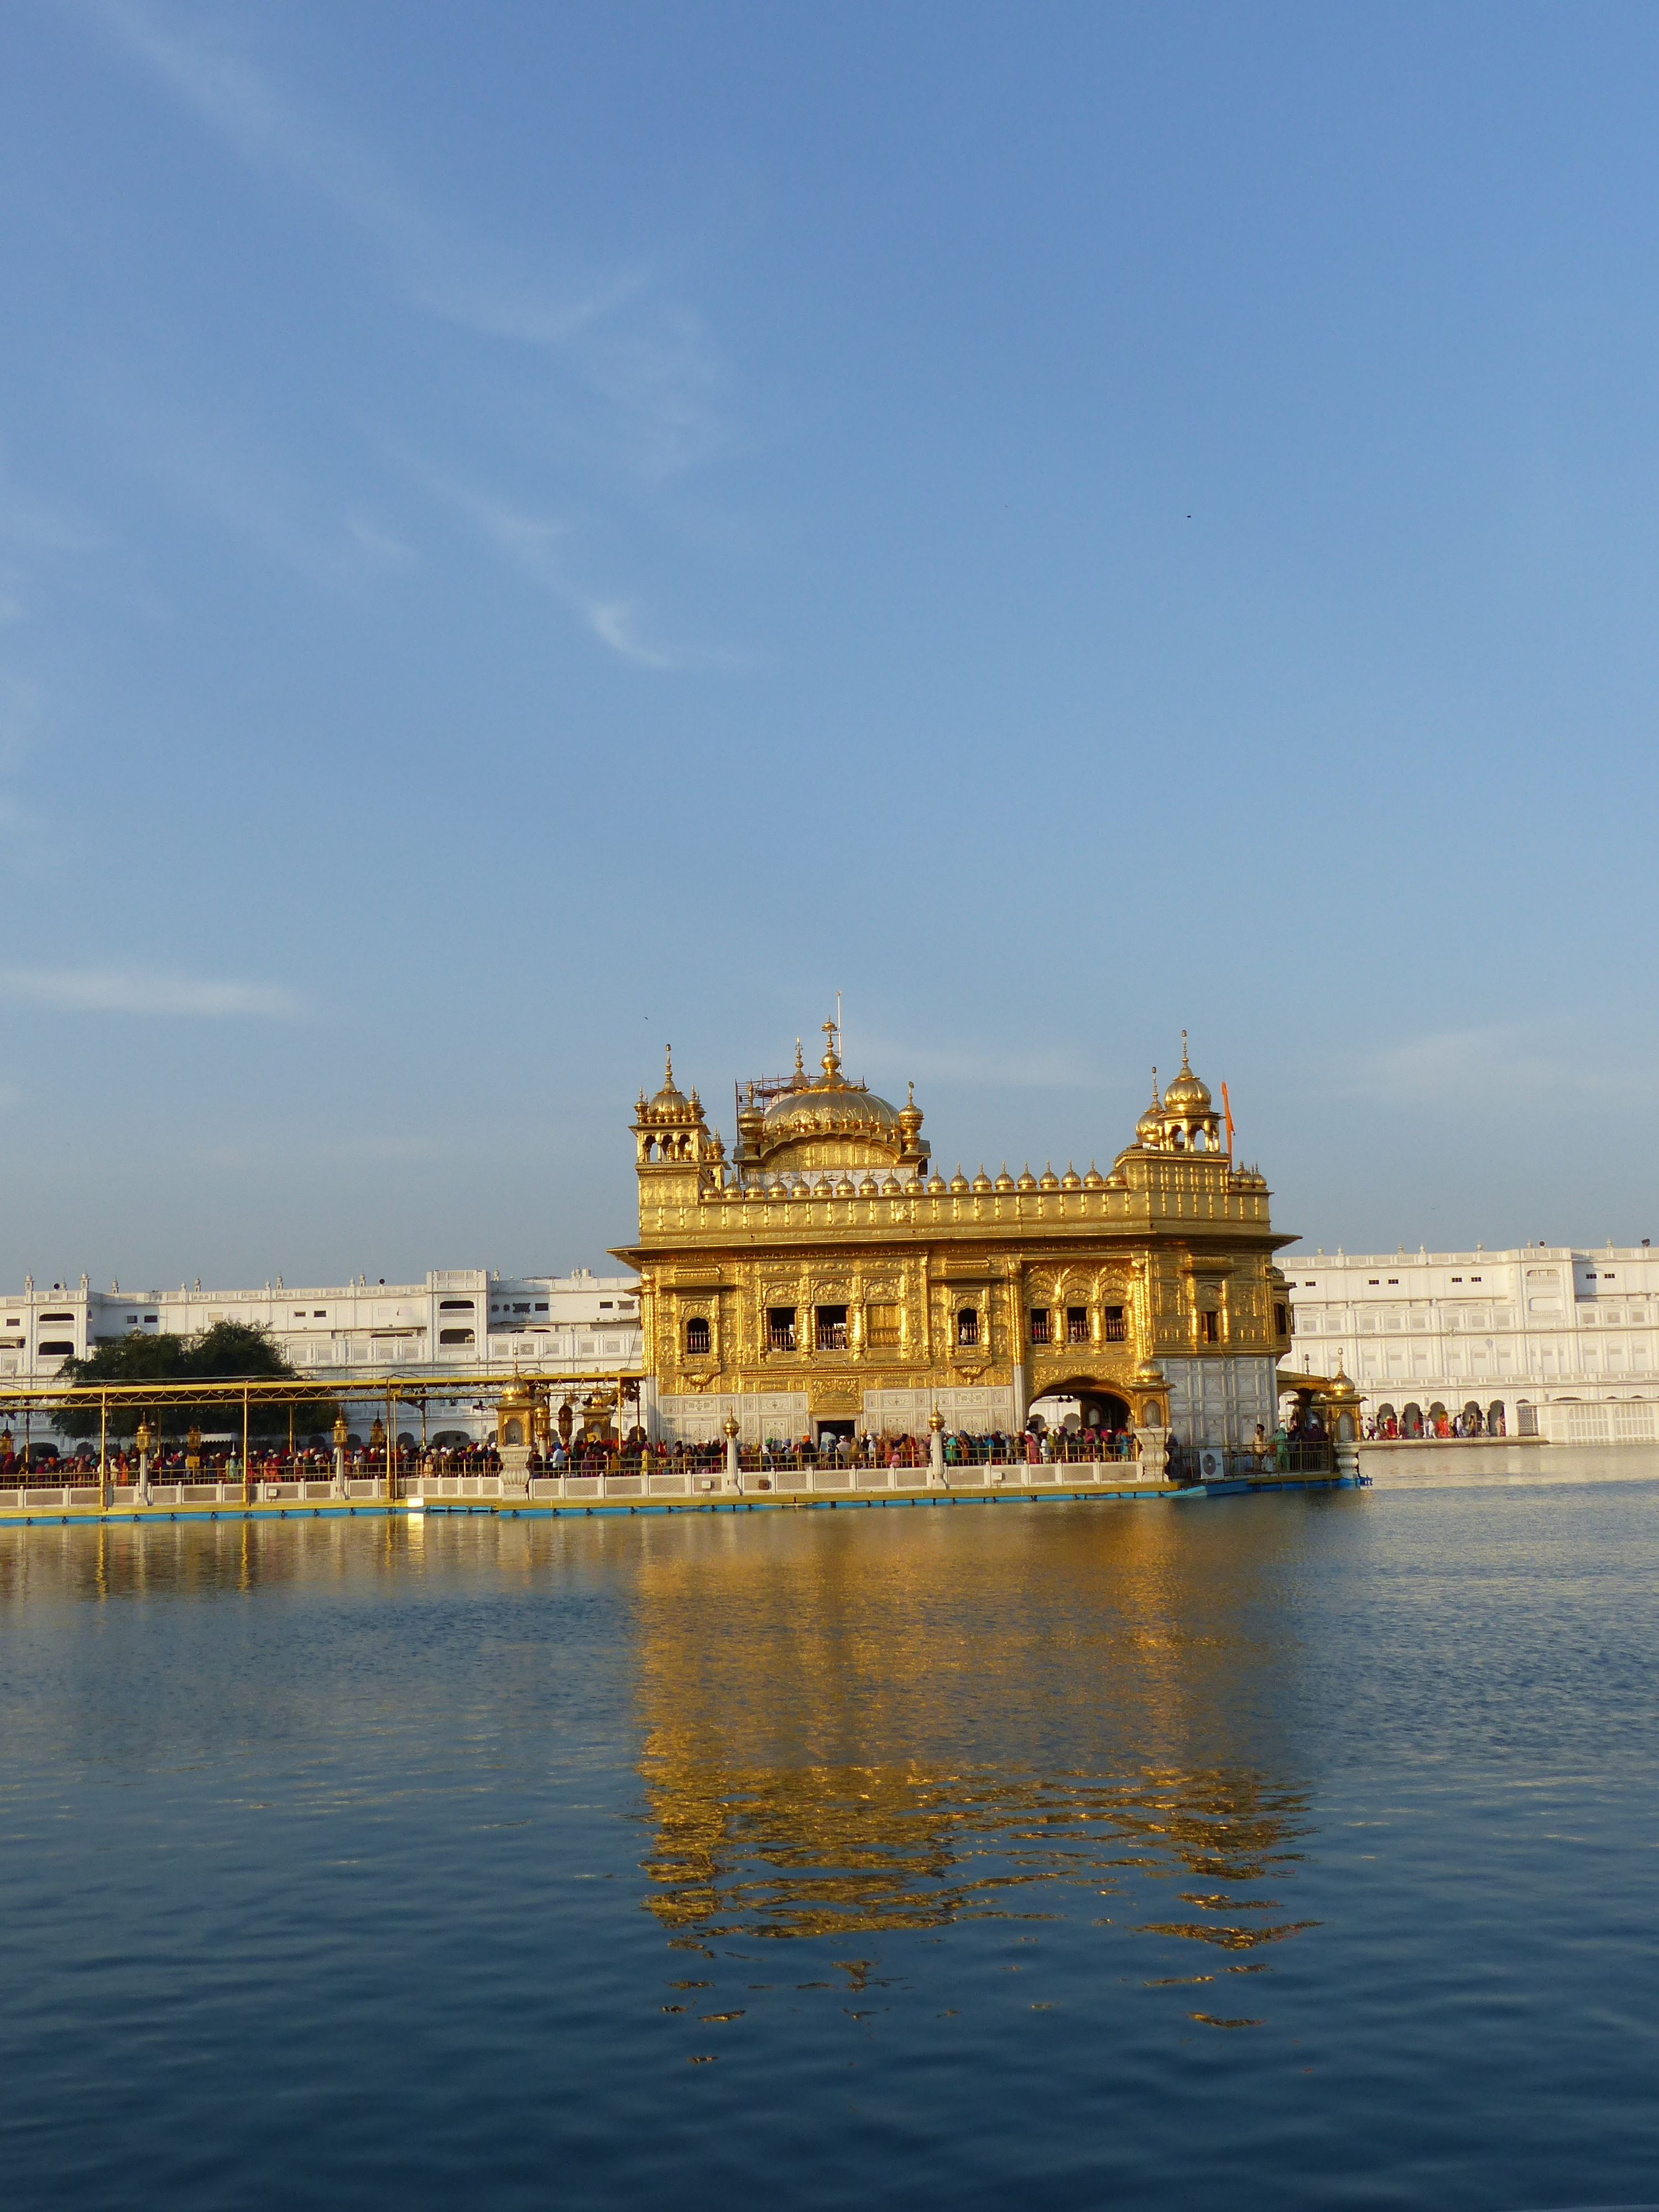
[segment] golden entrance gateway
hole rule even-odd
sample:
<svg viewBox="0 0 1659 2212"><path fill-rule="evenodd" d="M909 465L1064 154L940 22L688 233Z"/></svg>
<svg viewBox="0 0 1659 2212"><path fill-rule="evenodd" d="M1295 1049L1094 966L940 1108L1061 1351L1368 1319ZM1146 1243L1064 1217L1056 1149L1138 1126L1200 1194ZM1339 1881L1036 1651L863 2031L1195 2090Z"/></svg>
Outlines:
<svg viewBox="0 0 1659 2212"><path fill-rule="evenodd" d="M1272 1230L1265 1177L1234 1159L1231 1127L1182 1050L1180 1071L1160 1095L1154 1070L1152 1101L1106 1170L944 1176L933 1164L914 1091L898 1108L844 1076L834 1024L826 1023L820 1068L809 1075L798 1045L793 1074L739 1085L731 1158L696 1093L682 1095L669 1064L655 1096L641 1095L633 1124L639 1192L638 1240L615 1255L639 1271L653 1426L662 1440L710 1443L733 1421L742 1445L926 1433L935 1413L953 1435L1018 1437L1033 1420L1115 1438L1129 1431L1161 1466L1164 1441L1236 1455L1277 1422L1277 1358L1289 1348L1289 1295L1273 1255L1294 1238Z"/></svg>

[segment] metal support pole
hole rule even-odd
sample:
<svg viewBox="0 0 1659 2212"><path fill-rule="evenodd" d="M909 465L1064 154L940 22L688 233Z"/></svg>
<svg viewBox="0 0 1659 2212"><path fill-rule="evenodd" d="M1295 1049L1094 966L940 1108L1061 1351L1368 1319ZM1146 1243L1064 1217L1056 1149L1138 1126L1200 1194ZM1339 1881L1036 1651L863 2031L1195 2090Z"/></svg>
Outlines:
<svg viewBox="0 0 1659 2212"><path fill-rule="evenodd" d="M243 1422L242 1459L243 1462L242 1474L243 1503L246 1507L251 1501L251 1468L249 1455L250 1419L249 1393L244 1386L242 1403Z"/></svg>
<svg viewBox="0 0 1659 2212"><path fill-rule="evenodd" d="M107 1391L100 1394L100 1510L107 1508L110 1503L108 1480L107 1445Z"/></svg>
<svg viewBox="0 0 1659 2212"><path fill-rule="evenodd" d="M386 1394L386 1495L389 1503L396 1498L394 1414L394 1400L392 1386L388 1384Z"/></svg>

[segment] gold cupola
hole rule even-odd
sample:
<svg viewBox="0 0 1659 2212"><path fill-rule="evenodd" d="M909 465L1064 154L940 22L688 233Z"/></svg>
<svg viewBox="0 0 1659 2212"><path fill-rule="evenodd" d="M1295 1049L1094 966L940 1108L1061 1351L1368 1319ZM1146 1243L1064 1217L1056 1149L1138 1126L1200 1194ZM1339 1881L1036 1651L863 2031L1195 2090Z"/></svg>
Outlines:
<svg viewBox="0 0 1659 2212"><path fill-rule="evenodd" d="M1163 1142L1166 1150L1212 1152L1221 1149L1220 1127L1208 1086L1193 1073L1189 1064L1187 1031L1182 1030L1182 1065L1176 1077L1167 1086L1163 1101Z"/></svg>
<svg viewBox="0 0 1659 2212"><path fill-rule="evenodd" d="M902 1112L860 1083L851 1083L842 1075L835 1023L823 1024L827 1043L817 1078L807 1079L798 1048L795 1081L769 1103L753 1139L757 1167L766 1174L850 1168L874 1169L921 1163L928 1150L917 1135L922 1117L912 1095Z"/></svg>

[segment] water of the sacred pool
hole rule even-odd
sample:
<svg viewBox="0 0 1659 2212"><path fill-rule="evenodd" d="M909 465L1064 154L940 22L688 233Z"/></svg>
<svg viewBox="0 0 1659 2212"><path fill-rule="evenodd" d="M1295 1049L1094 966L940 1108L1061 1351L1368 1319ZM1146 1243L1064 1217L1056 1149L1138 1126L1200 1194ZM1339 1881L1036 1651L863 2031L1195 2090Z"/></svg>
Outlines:
<svg viewBox="0 0 1659 2212"><path fill-rule="evenodd" d="M4 1818L0 1826L0 2165L9 2207L623 2206L1427 2208L1490 2212L1649 2203L1659 2195L1655 1883L1659 1465L1624 1455L1525 1482L1425 1457L1365 1492L1194 1502L570 1520L264 1522L11 1530L0 1538Z"/></svg>

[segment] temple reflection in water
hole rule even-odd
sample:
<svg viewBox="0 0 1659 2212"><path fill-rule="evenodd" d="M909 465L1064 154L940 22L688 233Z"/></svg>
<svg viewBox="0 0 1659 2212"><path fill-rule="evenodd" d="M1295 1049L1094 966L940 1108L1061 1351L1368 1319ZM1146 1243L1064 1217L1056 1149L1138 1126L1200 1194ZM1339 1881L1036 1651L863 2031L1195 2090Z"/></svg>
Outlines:
<svg viewBox="0 0 1659 2212"><path fill-rule="evenodd" d="M1307 1792L1250 1698L1246 1639L1184 1635L1182 1534L1167 1514L1135 1510L1115 1516L1037 1516L988 1544L967 1516L939 1515L903 1532L854 1525L781 1533L766 1557L711 1526L704 1542L662 1545L643 1569L639 1607L643 1780L653 1832L645 1902L677 1942L695 1948L719 1937L839 1937L941 1926L966 1918L1066 1919L1082 1912L1242 1953L1298 1932L1287 1897L1306 1824Z"/></svg>

